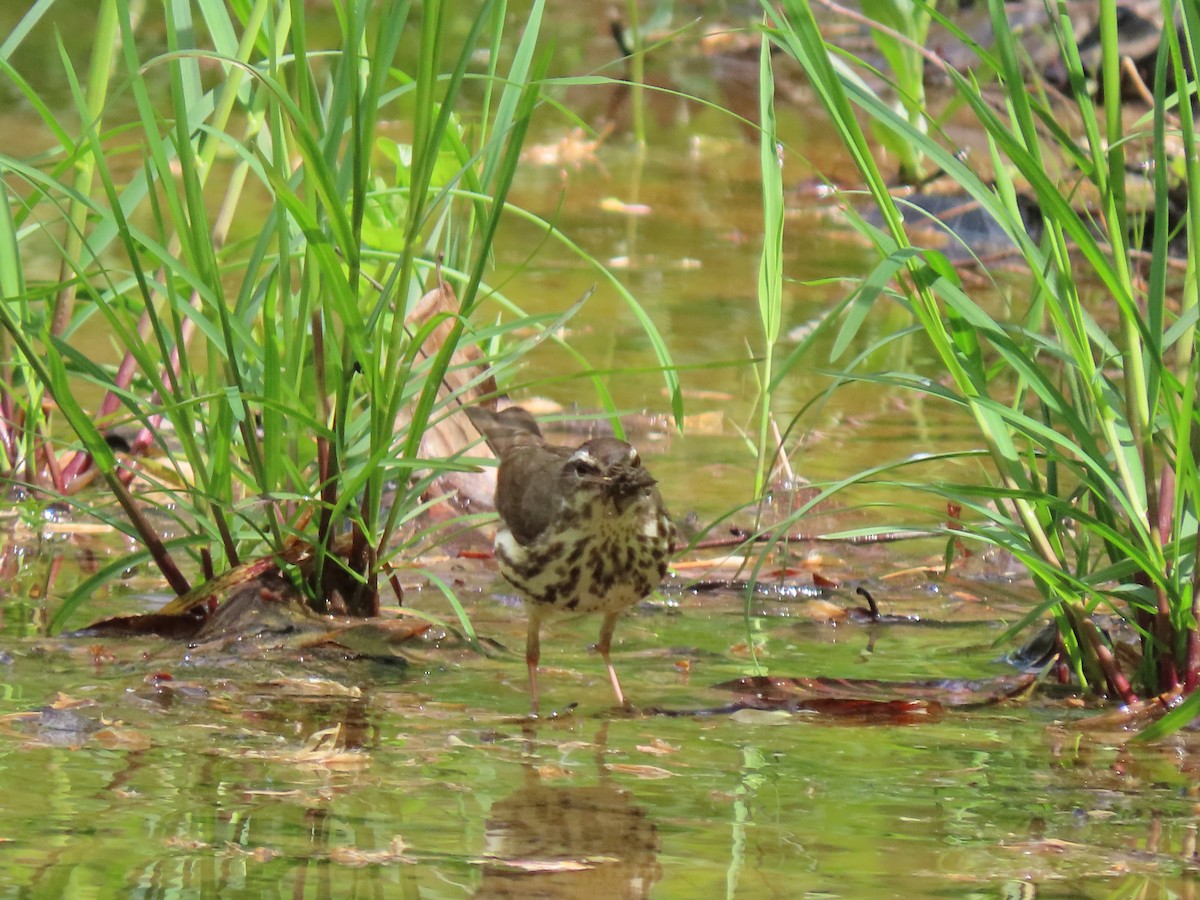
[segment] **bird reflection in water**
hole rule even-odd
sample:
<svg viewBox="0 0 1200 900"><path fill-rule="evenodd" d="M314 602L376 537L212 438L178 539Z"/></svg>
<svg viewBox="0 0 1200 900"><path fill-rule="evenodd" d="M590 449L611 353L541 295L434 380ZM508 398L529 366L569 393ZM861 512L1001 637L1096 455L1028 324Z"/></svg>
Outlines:
<svg viewBox="0 0 1200 900"><path fill-rule="evenodd" d="M521 788L493 805L485 825L487 862L476 898L543 898L593 900L616 898L627 900L647 897L662 871L658 859L660 841L656 827L630 793L613 783L604 760L607 740L607 722L595 739L599 784L583 787L553 785L542 782L533 753L525 766L525 783Z"/></svg>

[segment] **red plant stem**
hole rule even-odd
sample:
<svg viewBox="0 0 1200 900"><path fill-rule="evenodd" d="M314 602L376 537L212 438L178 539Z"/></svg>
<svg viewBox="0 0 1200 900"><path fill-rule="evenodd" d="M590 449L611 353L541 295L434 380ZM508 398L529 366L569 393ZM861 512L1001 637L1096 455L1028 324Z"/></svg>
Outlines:
<svg viewBox="0 0 1200 900"><path fill-rule="evenodd" d="M41 435L40 446L45 456L46 465L53 488L60 495L64 493L64 484L59 462L49 439Z"/></svg>
<svg viewBox="0 0 1200 900"><path fill-rule="evenodd" d="M398 577L398 574L391 565L385 564L388 580L395 594L397 601L397 606L402 608L404 604L404 595L403 588Z"/></svg>
<svg viewBox="0 0 1200 900"><path fill-rule="evenodd" d="M55 583L63 565L64 559L63 554L56 554L50 561L44 582L42 596L47 597L51 596Z"/></svg>
<svg viewBox="0 0 1200 900"><path fill-rule="evenodd" d="M163 420L163 414L154 414L149 417L146 424L136 435L130 445L130 454L135 457L143 454L154 442L157 435L157 431ZM195 328L192 319L186 319L179 329L184 347L188 344ZM176 345L169 354L169 371L178 376L179 370L180 346ZM157 407L162 401L162 390L156 390L151 396L149 407ZM128 485L136 475L133 469L122 470L120 477ZM162 384L169 389L171 376L165 370L162 376ZM198 295L193 300L198 303Z"/></svg>
<svg viewBox="0 0 1200 900"><path fill-rule="evenodd" d="M11 397L6 388L0 399L0 444L3 448L10 469L15 466L17 457L16 437L10 426L11 422Z"/></svg>
<svg viewBox="0 0 1200 900"><path fill-rule="evenodd" d="M1086 619L1080 629L1105 677L1110 691L1120 697L1123 703L1130 704L1138 701L1138 696L1120 669L1111 651L1094 623Z"/></svg>
<svg viewBox="0 0 1200 900"><path fill-rule="evenodd" d="M76 454L63 471L64 484L70 485L93 464L92 456L84 451ZM121 389L128 388L132 381L136 366L136 360L131 352L127 352L119 365L115 379L115 387ZM120 406L120 398L114 390L108 390L102 398L95 417L97 422L102 424L116 413ZM149 315L143 313L138 326L139 339L144 342L149 336L151 327Z"/></svg>

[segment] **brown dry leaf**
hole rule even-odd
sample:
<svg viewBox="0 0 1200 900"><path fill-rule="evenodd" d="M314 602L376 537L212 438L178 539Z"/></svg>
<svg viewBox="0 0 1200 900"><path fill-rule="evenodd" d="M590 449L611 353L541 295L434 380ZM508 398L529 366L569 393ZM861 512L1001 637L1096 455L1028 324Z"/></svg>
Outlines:
<svg viewBox="0 0 1200 900"><path fill-rule="evenodd" d="M288 798L302 796L303 792L296 790L245 789L241 793L246 796L260 796L278 798Z"/></svg>
<svg viewBox="0 0 1200 900"><path fill-rule="evenodd" d="M684 432L690 436L697 435L720 435L724 433L724 413L719 410L685 416L684 421Z"/></svg>
<svg viewBox="0 0 1200 900"><path fill-rule="evenodd" d="M208 849L211 845L204 841L176 836L169 836L164 839L163 843L166 848L189 851L196 851Z"/></svg>
<svg viewBox="0 0 1200 900"><path fill-rule="evenodd" d="M595 745L589 741L579 740L562 741L556 745L559 751L565 754L566 753L578 750L587 750L592 749Z"/></svg>
<svg viewBox="0 0 1200 900"><path fill-rule="evenodd" d="M944 566L923 566L909 567L880 575L881 580L889 580L914 575L924 576L931 575L940 575L944 574Z"/></svg>
<svg viewBox="0 0 1200 900"><path fill-rule="evenodd" d="M812 577L814 586L826 590L830 590L838 588L839 584L836 580L825 575L818 571L812 571Z"/></svg>
<svg viewBox="0 0 1200 900"><path fill-rule="evenodd" d="M361 657L393 659L399 657L398 646L432 628L431 623L415 618L407 617L398 619L375 618L355 623L314 637L301 644L302 648L337 645Z"/></svg>
<svg viewBox="0 0 1200 900"><path fill-rule="evenodd" d="M359 698L363 695L361 688L322 678L312 677L308 678L280 678L265 682L264 686L285 695L322 698Z"/></svg>
<svg viewBox="0 0 1200 900"><path fill-rule="evenodd" d="M793 719L793 713L781 710L774 710L743 708L731 714L730 719L735 722L746 725L782 725L791 723Z"/></svg>
<svg viewBox="0 0 1200 900"><path fill-rule="evenodd" d="M849 615L849 611L845 608L829 601L815 599L804 605L803 611L812 619L819 622L837 622L846 619Z"/></svg>
<svg viewBox="0 0 1200 900"><path fill-rule="evenodd" d="M75 522L59 523L49 522L41 525L42 532L48 534L87 535L108 534L115 532L115 528L110 525L99 523L87 523Z"/></svg>
<svg viewBox="0 0 1200 900"><path fill-rule="evenodd" d="M401 836L395 836L388 847L382 850L368 851L353 847L334 847L330 853L330 860L341 865L357 867L395 863L415 864L416 860L404 854L407 846Z"/></svg>
<svg viewBox="0 0 1200 900"><path fill-rule="evenodd" d="M714 685L715 689L733 691L746 706L759 709L780 709L788 711L813 711L839 717L887 720L895 716L934 714L943 707L966 708L984 706L1022 696L1035 682L1034 675L1015 675L976 680L950 679L919 681L884 681L868 679L796 678L780 676L748 676Z"/></svg>
<svg viewBox="0 0 1200 900"><path fill-rule="evenodd" d="M745 642L741 642L731 646L728 651L730 655L747 658L753 655L761 658L770 655L764 647L752 648Z"/></svg>
<svg viewBox="0 0 1200 900"><path fill-rule="evenodd" d="M314 732L305 742L303 752L314 754L321 754L340 749L344 747L345 741L342 726L340 723L331 727Z"/></svg>
<svg viewBox="0 0 1200 900"><path fill-rule="evenodd" d="M655 738L650 744L640 744L636 746L638 750L645 753L661 756L668 755L679 752L680 748L660 739Z"/></svg>
<svg viewBox="0 0 1200 900"><path fill-rule="evenodd" d="M601 211L612 212L624 215L639 217L650 215L653 207L642 203L628 203L615 197L606 197L601 200L599 204Z"/></svg>
<svg viewBox="0 0 1200 900"><path fill-rule="evenodd" d="M546 873L577 872L590 870L596 867L597 863L608 861L604 858L592 861L576 860L518 859L489 859L482 860L487 864L532 873Z"/></svg>
<svg viewBox="0 0 1200 900"><path fill-rule="evenodd" d="M674 777L675 773L656 766L633 764L613 764L608 767L611 771L629 775L646 780L654 780Z"/></svg>
<svg viewBox="0 0 1200 900"><path fill-rule="evenodd" d="M280 852L270 848L260 847L249 849L227 841L223 847L225 855L244 859L248 858L260 863L268 863L281 856Z"/></svg>
<svg viewBox="0 0 1200 900"><path fill-rule="evenodd" d="M552 143L527 145L522 151L520 157L522 161L545 167L570 167L576 171L580 170L585 164L593 164L602 168L597 157L596 152L611 130L611 126L600 132L594 139L589 139L583 128L575 128L565 134L558 142Z"/></svg>
<svg viewBox="0 0 1200 900"><path fill-rule="evenodd" d="M35 710L17 712L0 715L0 725L7 725L11 723L22 721L35 720L39 718L41 713Z"/></svg>
<svg viewBox="0 0 1200 900"><path fill-rule="evenodd" d="M732 554L727 556L702 559L674 560L671 566L681 574L685 574L690 578L706 578L712 580L718 579L723 577L732 578L748 566L752 565L754 561L746 556L738 554Z"/></svg>
<svg viewBox="0 0 1200 900"><path fill-rule="evenodd" d="M153 743L149 735L135 729L116 726L111 726L95 732L93 736L104 748L112 750L145 751L152 747Z"/></svg>
<svg viewBox="0 0 1200 900"><path fill-rule="evenodd" d="M49 708L57 710L81 708L95 705L95 701L78 699L74 699L60 692L56 694L54 701L49 704Z"/></svg>
<svg viewBox="0 0 1200 900"><path fill-rule="evenodd" d="M301 765L308 765L336 769L349 769L367 767L370 763L370 756L363 751L346 749L342 725L337 725L311 734L301 749L293 750L243 751L239 756L250 759L262 759Z"/></svg>
<svg viewBox="0 0 1200 900"><path fill-rule="evenodd" d="M460 310L460 303L451 286L442 278L440 265L436 273L437 284L422 297L410 313L407 323L414 331L439 316L445 316L431 331L419 350L424 357L435 356L451 333ZM474 344L464 343L457 348L451 359L440 393L443 397L460 390L459 403L469 406L478 397L496 393L496 384L490 376L468 388L483 372L483 354ZM430 459L453 457L478 441L479 435L465 415L455 414L430 424L423 434L420 451L423 456ZM495 467L487 466L476 472L457 472L442 474L427 492L433 496L446 496L456 493L473 507L490 509L495 488ZM492 459L492 453L480 443L467 458ZM412 409L411 405L400 412L401 420L411 417Z"/></svg>

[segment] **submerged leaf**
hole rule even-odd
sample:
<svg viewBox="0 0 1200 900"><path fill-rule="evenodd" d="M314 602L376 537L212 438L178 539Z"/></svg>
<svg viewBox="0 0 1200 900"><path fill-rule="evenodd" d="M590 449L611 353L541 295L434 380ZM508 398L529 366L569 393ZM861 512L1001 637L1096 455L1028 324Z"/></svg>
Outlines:
<svg viewBox="0 0 1200 900"><path fill-rule="evenodd" d="M953 679L909 682L888 682L871 680L751 676L715 685L716 689L727 690L751 699L754 708L767 709L810 710L836 714L864 715L873 703L897 712L907 703L917 713L919 705L928 704L930 709L943 706L961 708L987 705L1018 696L1033 686L1035 679L1033 675L1017 675L977 681Z"/></svg>

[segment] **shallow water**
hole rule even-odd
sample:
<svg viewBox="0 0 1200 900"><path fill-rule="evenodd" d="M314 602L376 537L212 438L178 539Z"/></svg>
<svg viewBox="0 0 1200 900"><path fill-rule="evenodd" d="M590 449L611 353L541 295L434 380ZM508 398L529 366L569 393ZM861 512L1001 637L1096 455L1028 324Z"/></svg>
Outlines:
<svg viewBox="0 0 1200 900"><path fill-rule="evenodd" d="M807 565L787 600L689 590L689 570L620 625L613 658L635 704L664 713L630 717L616 711L600 659L586 650L599 628L595 618L561 620L543 630L543 705L567 712L551 721L525 722L524 618L484 560L426 561L454 586L490 653L476 654L439 627L395 650L408 663L353 660L286 641L213 649L160 640L43 636L58 599L120 548L107 538L43 533L41 523L8 531L0 568L0 897L180 896L627 897L1195 897L1196 790L1191 738L1148 747L1085 723L1095 712L1049 696L894 719L786 712L681 715L726 706L732 695L712 686L749 674L904 682L1011 676L996 638L1023 614L1032 591L999 560L960 577L937 578L941 547L803 545ZM636 436L675 513L708 521L749 497L754 463L739 430L748 427L756 381L744 362L762 348L757 327L758 150L730 119L661 95L651 100L651 146L640 154L620 127L580 165L527 162L512 199L548 218L617 272L654 319L681 365L690 425L684 437L665 427ZM802 328L851 286L812 280L862 276L867 257L832 211L812 200L802 183L839 167L793 86L781 111L789 192L786 330ZM793 465L804 478L839 477L890 456L969 443L966 425L901 394L850 387L802 420ZM501 236L495 282L532 311L560 311L599 278L567 253L524 260L538 234L516 223ZM649 365L646 342L614 291L602 284L571 326L571 346L603 371ZM515 377L514 392L594 409L597 401L574 359L546 344ZM736 105L736 60L707 61L680 54L650 73ZM70 624L153 608L163 600L159 578L136 567ZM587 71L612 55L601 16L562 15L563 71ZM622 409L663 414L662 377L648 371L605 378ZM823 385L821 347L782 388L775 410L785 422ZM892 613L920 615L922 621L871 625L828 621L829 607L861 606L860 582ZM446 603L417 570L406 576L406 606L450 620ZM546 111L531 140L548 147L568 137L569 127ZM607 95L576 90L567 101L587 119L609 106ZM824 593L813 588L812 570L844 586Z"/></svg>
<svg viewBox="0 0 1200 900"><path fill-rule="evenodd" d="M409 668L312 654L196 651L158 640L9 640L2 673L8 710L72 707L31 719L7 718L0 733L0 866L3 896L221 895L658 897L1188 896L1193 884L1194 780L1183 744L1162 748L1126 744L1127 735L1079 730L1084 711L1044 699L930 713L903 725L800 712L627 717L615 710L599 658L581 651L595 636L596 619L567 619L545 630L543 686L546 707L579 704L559 719L527 723L521 616L498 599L476 561L461 566L476 628L502 646L488 659L443 641L405 647ZM813 621L807 603L758 602L750 625L772 674L896 680L1010 674L992 643L1000 630L986 592L931 602L929 590L888 594L898 610L922 605L938 622L871 626ZM637 608L618 630L617 666L636 704L677 712L722 706L731 698L710 686L748 672L742 601L729 594L694 596L686 592ZM312 736L336 726L323 747Z"/></svg>

